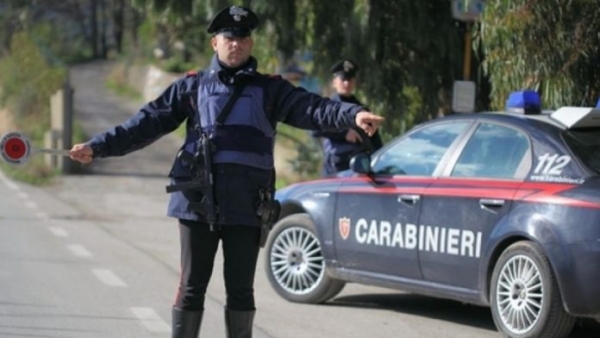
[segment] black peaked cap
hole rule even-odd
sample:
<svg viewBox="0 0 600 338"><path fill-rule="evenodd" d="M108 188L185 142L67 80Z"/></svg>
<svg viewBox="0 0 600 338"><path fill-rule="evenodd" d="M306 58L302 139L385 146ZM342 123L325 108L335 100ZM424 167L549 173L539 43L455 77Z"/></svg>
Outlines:
<svg viewBox="0 0 600 338"><path fill-rule="evenodd" d="M225 34L229 36L249 36L252 30L254 30L258 25L259 21L257 15L247 7L239 6L231 6L222 9L214 16L207 27L207 32L210 34Z"/></svg>
<svg viewBox="0 0 600 338"><path fill-rule="evenodd" d="M351 79L355 77L359 69L358 65L353 61L349 59L345 59L337 62L331 68L331 72L336 76L340 76L345 79Z"/></svg>

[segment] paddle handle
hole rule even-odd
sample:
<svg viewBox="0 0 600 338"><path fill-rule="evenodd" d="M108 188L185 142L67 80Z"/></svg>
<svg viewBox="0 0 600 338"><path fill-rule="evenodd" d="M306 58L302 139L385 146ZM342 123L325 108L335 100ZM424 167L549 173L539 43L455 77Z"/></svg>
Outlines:
<svg viewBox="0 0 600 338"><path fill-rule="evenodd" d="M35 151L36 152L52 155L65 156L70 156L69 151L69 150L56 149L40 148L36 148Z"/></svg>

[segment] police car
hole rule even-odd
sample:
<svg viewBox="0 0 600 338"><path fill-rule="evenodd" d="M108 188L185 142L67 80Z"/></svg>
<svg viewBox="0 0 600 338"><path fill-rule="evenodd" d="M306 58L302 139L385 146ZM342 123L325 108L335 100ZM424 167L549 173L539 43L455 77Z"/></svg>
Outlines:
<svg viewBox="0 0 600 338"><path fill-rule="evenodd" d="M490 307L497 329L507 337L568 337L577 317L600 319L600 101L597 108L565 107L552 112L541 111L537 93L525 91L512 93L506 105L514 112L495 112L447 116L421 124L390 142L371 156L359 155L353 159L349 174L334 178L298 183L278 191L276 197L282 204L282 213L266 245L266 269L269 281L280 296L292 302L322 303L337 295L348 281L385 287Z"/></svg>

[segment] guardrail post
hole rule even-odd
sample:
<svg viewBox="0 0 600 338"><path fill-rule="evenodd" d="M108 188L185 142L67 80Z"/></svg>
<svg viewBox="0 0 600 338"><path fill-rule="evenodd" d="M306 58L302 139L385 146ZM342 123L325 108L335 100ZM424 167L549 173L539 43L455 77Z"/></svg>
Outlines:
<svg viewBox="0 0 600 338"><path fill-rule="evenodd" d="M50 131L47 132L44 139L45 147L49 148L64 149L70 149L72 146L73 122L73 90L69 83L65 82L62 89L56 92L51 98L51 121ZM64 174L70 174L73 170L73 163L66 157L45 155L47 164L53 168L59 169Z"/></svg>

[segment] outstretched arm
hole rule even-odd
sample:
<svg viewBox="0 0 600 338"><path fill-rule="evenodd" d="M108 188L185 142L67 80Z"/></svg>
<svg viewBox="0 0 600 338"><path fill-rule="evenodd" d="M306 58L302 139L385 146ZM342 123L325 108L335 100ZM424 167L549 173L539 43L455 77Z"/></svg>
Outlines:
<svg viewBox="0 0 600 338"><path fill-rule="evenodd" d="M94 158L114 156L122 156L147 146L166 134L176 129L187 117L187 111L181 101L180 94L188 91L191 86L192 78L184 78L173 83L156 99L146 104L132 117L122 124L95 136L88 142L74 145L70 152L71 159L83 163L89 163Z"/></svg>
<svg viewBox="0 0 600 338"><path fill-rule="evenodd" d="M302 129L328 131L341 131L356 126L362 129L371 137L383 120L383 118L371 113L361 106L345 102L335 101L307 91L299 87L295 87L287 81L279 79L271 81L270 85L267 89L274 99L275 106L278 113L278 120L282 122Z"/></svg>

